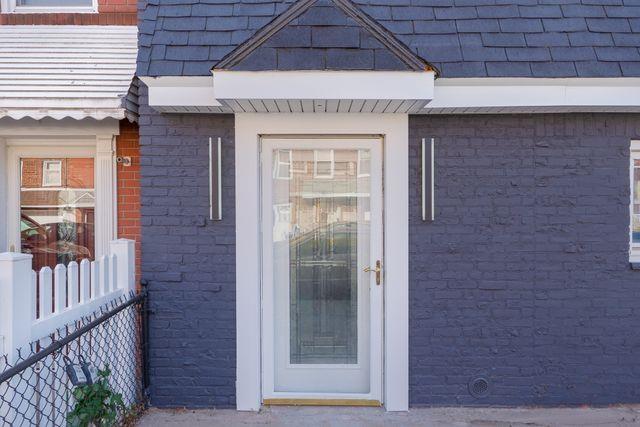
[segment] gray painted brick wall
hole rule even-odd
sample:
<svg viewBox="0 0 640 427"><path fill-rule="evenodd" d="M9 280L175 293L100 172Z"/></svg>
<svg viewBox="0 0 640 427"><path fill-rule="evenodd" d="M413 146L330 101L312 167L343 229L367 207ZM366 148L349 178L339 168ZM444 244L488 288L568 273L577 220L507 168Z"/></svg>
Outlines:
<svg viewBox="0 0 640 427"><path fill-rule="evenodd" d="M588 114L564 114L560 115L466 116L414 116L410 120L410 395L411 405L468 404L522 405L603 404L640 401L638 355L640 351L640 271L630 271L628 259L629 187L629 141L640 136L640 115ZM419 138L436 136L436 219L433 224L420 222ZM490 397L479 400L470 397L466 383L474 375L486 376L493 382Z"/></svg>
<svg viewBox="0 0 640 427"><path fill-rule="evenodd" d="M151 402L154 406L220 407L235 407L235 250L234 119L232 115L200 115L158 114L147 106L146 87L142 86L140 100L141 192L142 212L142 278L149 280L150 320L150 356ZM223 194L223 221L209 221L208 180L208 140L210 136L223 138Z"/></svg>
<svg viewBox="0 0 640 427"><path fill-rule="evenodd" d="M639 401L637 355L640 351L640 271L631 271L628 262L629 139L640 138L640 115L566 114L562 115L464 116L413 116L410 122L410 405L498 404L503 405L602 404ZM146 92L142 89L140 125L142 162L142 275L150 281L151 321L151 402L155 406L226 407L235 405L235 269L233 116L158 114L146 107ZM436 136L436 222L431 224L419 221L419 138ZM207 221L207 137L221 135L224 139L223 222ZM477 401L467 391L467 381L477 374L491 379L491 396Z"/></svg>

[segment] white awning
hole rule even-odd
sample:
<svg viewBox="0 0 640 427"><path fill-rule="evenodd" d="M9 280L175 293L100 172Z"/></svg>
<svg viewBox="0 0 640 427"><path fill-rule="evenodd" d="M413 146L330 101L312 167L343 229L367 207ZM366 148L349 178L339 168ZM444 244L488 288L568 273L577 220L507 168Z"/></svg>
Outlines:
<svg viewBox="0 0 640 427"><path fill-rule="evenodd" d="M66 26L20 25L16 26L0 26L0 117L41 119L47 117L58 119L69 117L76 119L90 118L99 119L109 118L122 119L136 113L126 108L135 96L130 90L136 67L137 47L137 28L133 26Z"/></svg>

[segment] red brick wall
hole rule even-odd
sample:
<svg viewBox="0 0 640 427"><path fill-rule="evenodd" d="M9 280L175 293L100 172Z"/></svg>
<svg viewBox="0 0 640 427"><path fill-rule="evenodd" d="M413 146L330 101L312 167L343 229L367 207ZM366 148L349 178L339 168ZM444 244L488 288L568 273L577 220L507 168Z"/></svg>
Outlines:
<svg viewBox="0 0 640 427"><path fill-rule="evenodd" d="M140 223L140 158L138 126L123 119L120 123L120 134L116 140L116 150L117 156L127 156L131 158L132 166L125 166L121 163L117 163L117 185L118 237L136 240L136 280L138 284L140 277L140 238L141 234Z"/></svg>
<svg viewBox="0 0 640 427"><path fill-rule="evenodd" d="M137 16L136 12L137 8L136 0L98 0L98 13L48 13L40 14L20 13L16 14L8 13L0 13L0 25L137 25Z"/></svg>

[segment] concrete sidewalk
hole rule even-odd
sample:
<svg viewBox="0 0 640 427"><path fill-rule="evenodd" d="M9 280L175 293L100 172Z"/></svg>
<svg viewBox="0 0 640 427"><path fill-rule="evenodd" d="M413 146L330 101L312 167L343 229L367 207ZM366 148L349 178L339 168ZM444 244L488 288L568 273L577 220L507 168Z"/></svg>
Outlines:
<svg viewBox="0 0 640 427"><path fill-rule="evenodd" d="M232 409L222 410L170 410L150 409L137 424L141 427L184 426L194 427L203 426L272 426L311 427L316 426L333 427L424 426L451 426L460 427L464 426L485 427L495 426L504 427L571 426L640 426L640 405L626 405L606 408L413 408L407 413L387 413L378 408L277 407L266 408L258 413L238 412Z"/></svg>

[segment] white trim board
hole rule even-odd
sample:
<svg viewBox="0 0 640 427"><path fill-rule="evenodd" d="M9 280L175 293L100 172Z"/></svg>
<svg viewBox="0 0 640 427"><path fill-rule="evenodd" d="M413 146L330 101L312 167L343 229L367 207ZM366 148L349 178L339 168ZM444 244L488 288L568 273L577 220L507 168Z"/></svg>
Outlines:
<svg viewBox="0 0 640 427"><path fill-rule="evenodd" d="M350 135L380 134L384 136L384 227L385 231L384 252L385 265L384 314L384 396L385 408L390 411L404 411L408 409L408 171L408 116L397 114L332 114L328 115L290 114L235 114L236 145L235 156L235 180L244 184L236 187L236 252L244 255L236 258L236 332L237 336L236 401L238 410L259 410L261 403L261 291L260 192L259 137L264 134L279 135Z"/></svg>
<svg viewBox="0 0 640 427"><path fill-rule="evenodd" d="M438 78L433 84L431 100L418 114L532 113L569 112L640 112L640 78ZM322 81L325 89L338 74L327 72L267 72L240 72L216 71L213 77L142 77L143 82L149 86L149 105L160 112L204 113L259 112L332 112L337 113L346 112L344 102L340 105L340 99L331 99L332 93L319 91L320 86L300 89L289 83L294 75L300 82L309 81L309 76L315 76ZM367 72L385 77L384 82L366 93L378 100L385 99L386 86L403 73L391 72ZM244 99L241 106L237 101L224 101L223 97L232 96L266 97L259 103ZM299 97L319 95L324 101L320 109L314 108L313 99L306 99L311 109ZM354 96L364 96L364 89L348 88L352 92L340 95L344 101ZM423 89L420 82L415 82L411 90ZM419 76L427 73L413 73Z"/></svg>
<svg viewBox="0 0 640 427"><path fill-rule="evenodd" d="M160 112L243 113L266 112L285 113L309 112L320 113L364 113L403 113L419 111L422 106L433 97L434 73L430 71L420 72L348 71L272 71L256 72L234 71L215 71L212 77L140 77L149 88L149 105Z"/></svg>
<svg viewBox="0 0 640 427"><path fill-rule="evenodd" d="M640 78L561 78L555 79L539 78L442 78L436 81L434 99L424 107L422 113L429 114L473 113L515 113L524 112L537 113L564 112L640 112Z"/></svg>

